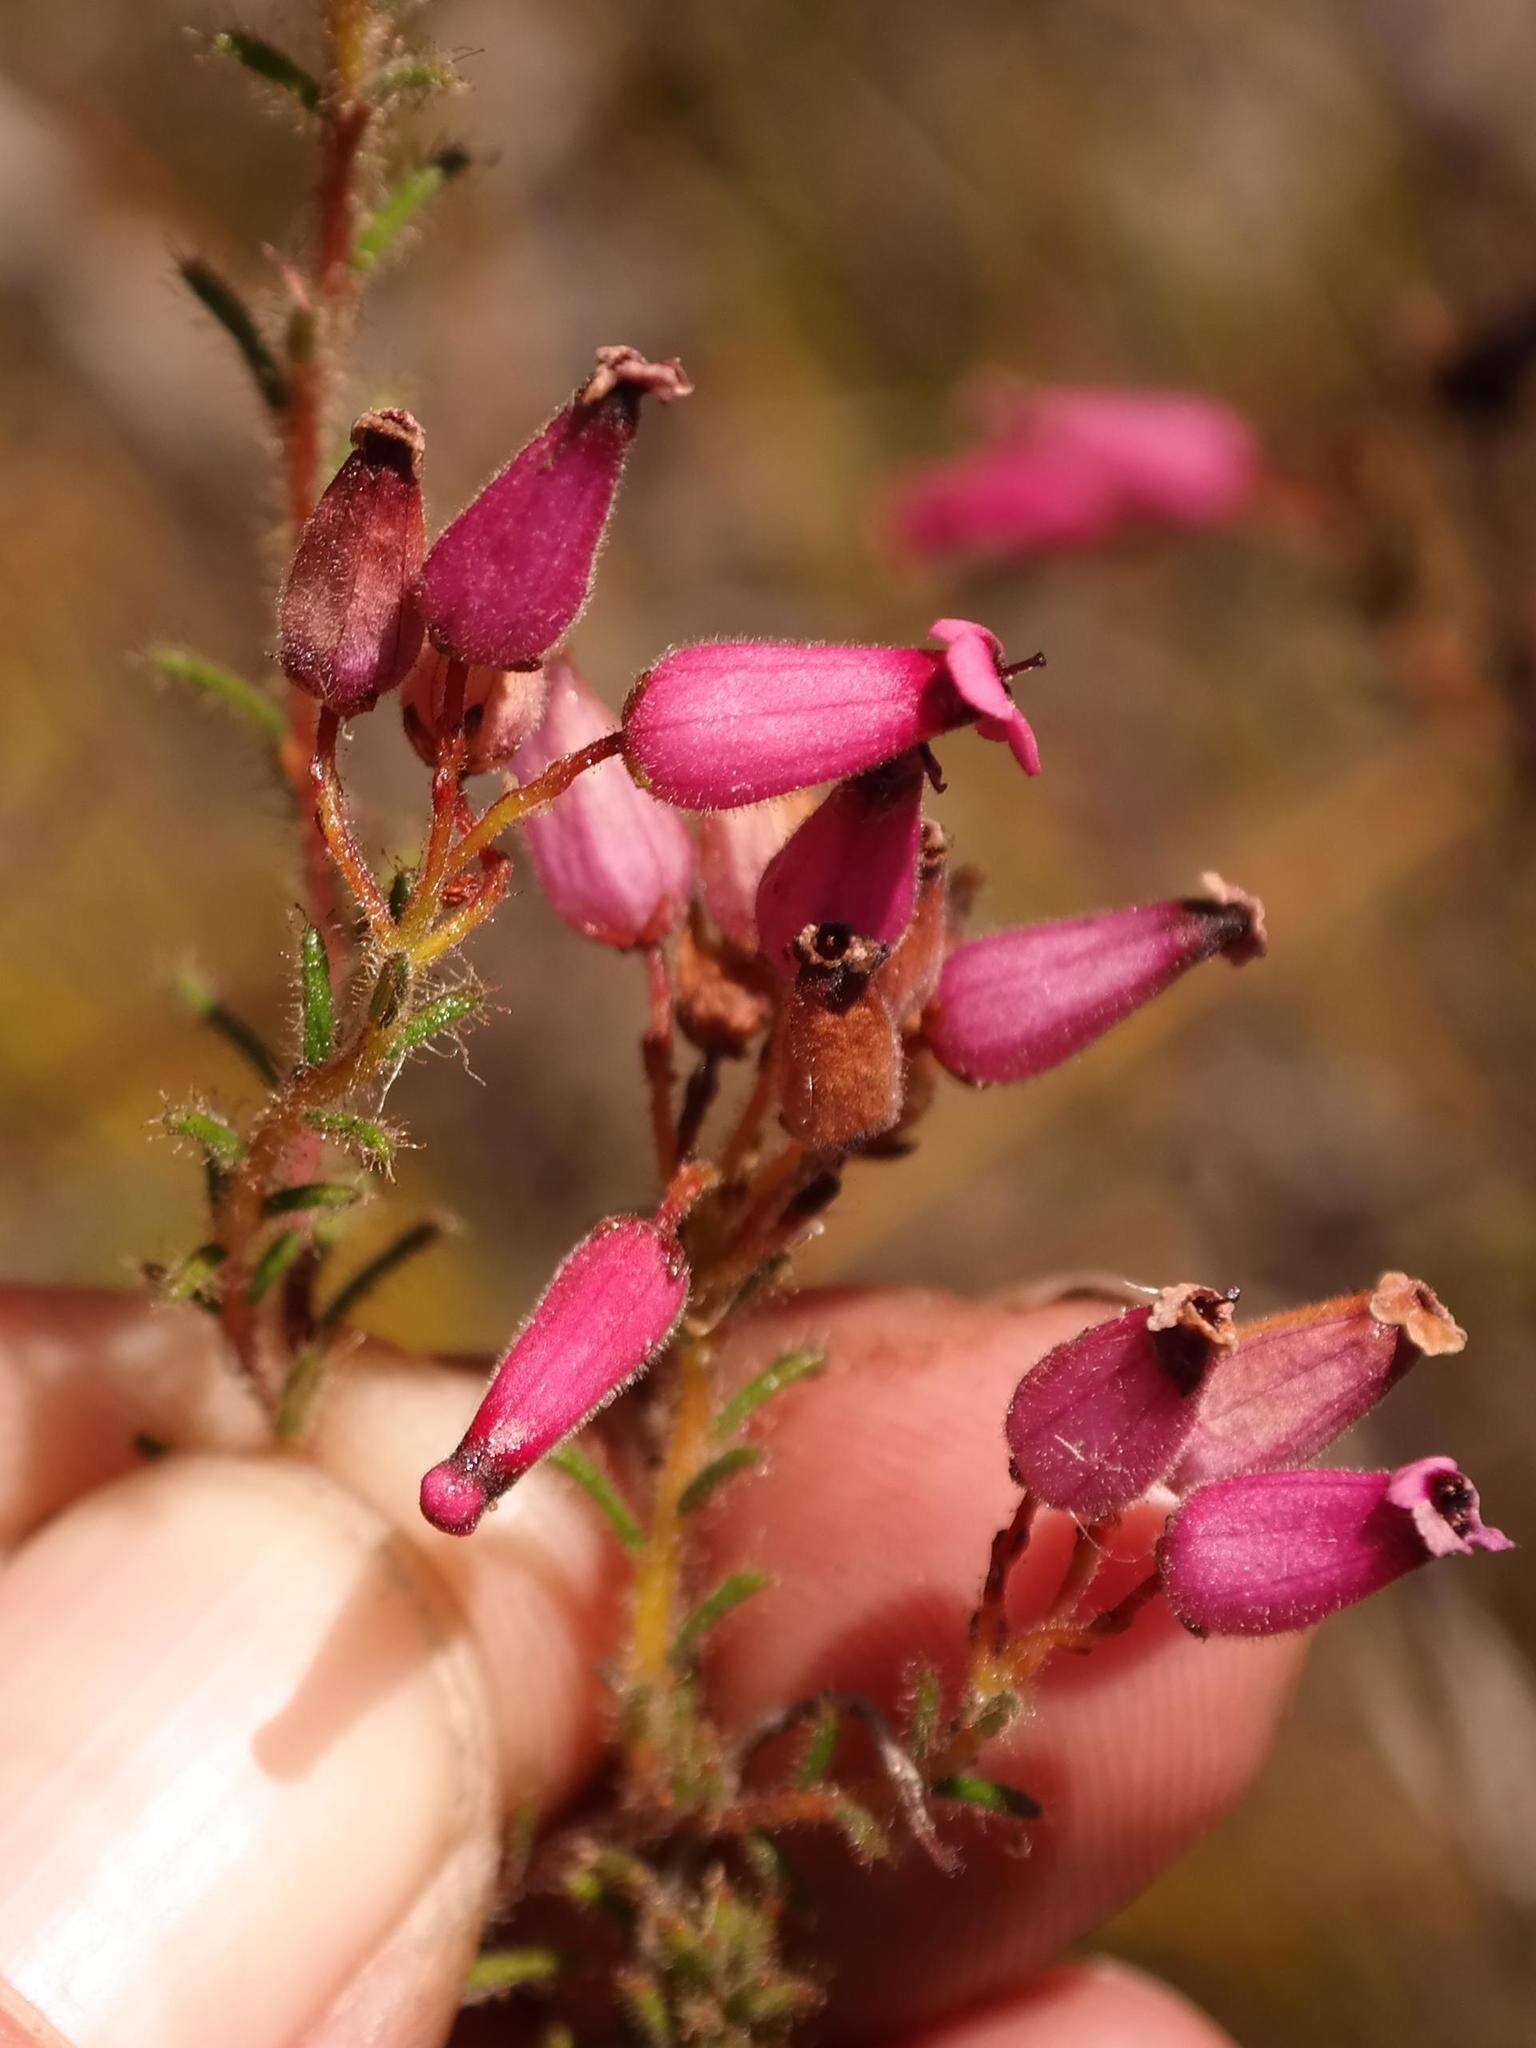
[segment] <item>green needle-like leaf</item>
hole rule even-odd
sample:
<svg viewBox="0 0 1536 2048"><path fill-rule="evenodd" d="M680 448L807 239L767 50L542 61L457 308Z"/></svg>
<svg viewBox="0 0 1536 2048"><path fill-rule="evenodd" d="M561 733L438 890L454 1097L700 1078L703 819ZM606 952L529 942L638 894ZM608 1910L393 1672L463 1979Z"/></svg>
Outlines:
<svg viewBox="0 0 1536 2048"><path fill-rule="evenodd" d="M186 650L159 643L146 649L146 659L168 678L197 690L230 710L272 740L281 741L287 733L287 718L281 706L267 693L233 671Z"/></svg>
<svg viewBox="0 0 1536 2048"><path fill-rule="evenodd" d="M465 1985L465 2000L474 2003L525 1987L546 1985L558 1977L563 1967L563 1957L553 1949L531 1948L495 1949L482 1952L471 1966Z"/></svg>
<svg viewBox="0 0 1536 2048"><path fill-rule="evenodd" d="M832 1763L840 1733L841 1721L836 1708L830 1701L823 1701L818 1708L816 1719L797 1774L797 1783L803 1789L814 1787L825 1779Z"/></svg>
<svg viewBox="0 0 1536 2048"><path fill-rule="evenodd" d="M813 1348L785 1353L744 1386L723 1406L714 1422L714 1433L718 1438L731 1435L741 1428L760 1407L786 1389L824 1369L826 1354Z"/></svg>
<svg viewBox="0 0 1536 2048"><path fill-rule="evenodd" d="M685 1516L697 1513L723 1484L738 1473L761 1465L764 1454L758 1446L740 1445L727 1450L702 1468L683 1490L678 1500L678 1512Z"/></svg>
<svg viewBox="0 0 1536 2048"><path fill-rule="evenodd" d="M194 970L184 969L177 974L174 985L180 998L197 1018L233 1046L268 1086L275 1085L281 1077L277 1063L258 1034L215 996L213 992Z"/></svg>
<svg viewBox="0 0 1536 2048"><path fill-rule="evenodd" d="M412 1226L387 1245L343 1286L319 1318L319 1328L323 1333L332 1330L344 1323L356 1307L388 1277L411 1259L437 1243L444 1234L443 1223L425 1218Z"/></svg>
<svg viewBox="0 0 1536 2048"><path fill-rule="evenodd" d="M615 1486L595 1463L570 1445L549 1452L546 1462L581 1486L607 1519L620 1543L631 1552L638 1552L644 1545L644 1533L637 1519Z"/></svg>
<svg viewBox="0 0 1536 2048"><path fill-rule="evenodd" d="M382 106L393 100L409 98L424 98L441 91L451 89L458 81L456 72L446 63L420 56L404 56L381 67L366 86L366 97L376 105Z"/></svg>
<svg viewBox="0 0 1536 2048"><path fill-rule="evenodd" d="M414 1048L472 1014L482 1002L482 992L476 989L466 989L447 994L425 1005L399 1026L394 1037L394 1049L404 1052Z"/></svg>
<svg viewBox="0 0 1536 2048"><path fill-rule="evenodd" d="M194 1298L226 1257L225 1246L209 1242L195 1249L167 1279L164 1284L165 1296L171 1300L186 1300Z"/></svg>
<svg viewBox="0 0 1536 2048"><path fill-rule="evenodd" d="M210 1160L221 1169L228 1169L238 1162L244 1149L241 1139L229 1125L209 1113L192 1108L169 1110L163 1118L164 1128L173 1135L187 1138L199 1146Z"/></svg>
<svg viewBox="0 0 1536 2048"><path fill-rule="evenodd" d="M731 1574L689 1614L679 1629L669 1652L669 1661L676 1667L682 1667L690 1662L702 1638L728 1614L771 1583L770 1575L753 1569Z"/></svg>
<svg viewBox="0 0 1536 2048"><path fill-rule="evenodd" d="M471 160L467 151L454 145L439 150L431 159L407 172L358 232L350 255L353 268L365 273L377 268L394 250L414 219L445 187L467 169Z"/></svg>
<svg viewBox="0 0 1536 2048"><path fill-rule="evenodd" d="M930 1788L932 1796L971 1804L991 1812L1019 1819L1032 1819L1040 1816L1043 1809L1033 1798L1019 1790L973 1773L960 1773L935 1781Z"/></svg>
<svg viewBox="0 0 1536 2048"><path fill-rule="evenodd" d="M238 29L215 32L211 40L214 51L231 57L254 75L288 93L308 112L314 113L320 105L320 87L316 78L274 44L263 38Z"/></svg>
<svg viewBox="0 0 1536 2048"><path fill-rule="evenodd" d="M388 1165L395 1148L395 1137L383 1125L347 1112L318 1110L306 1114L305 1121L311 1128L356 1148L371 1165Z"/></svg>
<svg viewBox="0 0 1536 2048"><path fill-rule="evenodd" d="M314 1182L280 1189L268 1196L263 1204L263 1215L274 1216L318 1209L335 1210L350 1206L359 1199L359 1188L344 1183Z"/></svg>
<svg viewBox="0 0 1536 2048"><path fill-rule="evenodd" d="M299 1352L284 1384L274 1425L277 1438L284 1442L292 1442L302 1433L327 1365L327 1355L324 1345L314 1344Z"/></svg>
<svg viewBox="0 0 1536 2048"><path fill-rule="evenodd" d="M286 1272L304 1248L305 1238L301 1231L288 1230L275 1237L265 1249L252 1272L246 1291L247 1300L253 1304L262 1300L272 1287Z"/></svg>
<svg viewBox="0 0 1536 2048"><path fill-rule="evenodd" d="M265 404L274 412L284 410L290 398L288 381L243 297L202 258L186 258L177 263L180 276L201 304L224 329L244 361Z"/></svg>
<svg viewBox="0 0 1536 2048"><path fill-rule="evenodd" d="M314 925L305 925L300 944L303 1060L306 1066L319 1065L330 1057L334 1047L334 1004L326 945L322 933Z"/></svg>

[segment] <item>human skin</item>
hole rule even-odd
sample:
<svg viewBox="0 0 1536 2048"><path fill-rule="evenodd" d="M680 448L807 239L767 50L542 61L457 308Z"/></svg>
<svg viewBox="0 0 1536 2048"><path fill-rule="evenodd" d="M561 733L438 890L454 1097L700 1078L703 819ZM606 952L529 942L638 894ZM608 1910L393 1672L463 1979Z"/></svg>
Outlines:
<svg viewBox="0 0 1536 2048"><path fill-rule="evenodd" d="M614 1645L622 1573L583 1499L558 1475L536 1470L468 1542L437 1535L415 1511L418 1477L460 1433L477 1391L467 1375L370 1345L334 1376L304 1456L267 1453L255 1404L223 1367L205 1319L116 1295L17 1290L0 1296L0 1692L0 2048L35 2042L90 2048L432 2048L446 2040L492 1887L503 1818L527 1802L552 1810L577 1792L601 1750L606 1705L597 1672ZM830 1982L827 2037L924 2048L1208 2048L1226 2037L1169 1992L1123 1969L1057 1959L1232 1806L1261 1764L1300 1662L1298 1642L1196 1643L1156 1604L1125 1637L1046 1679L1034 1714L985 1754L982 1767L1033 1790L1047 1810L1026 1860L980 1826L957 1830L964 1870L946 1878L916 1858L850 1882L847 1864L799 1842ZM709 1675L716 1713L742 1730L823 1685L890 1699L914 1653L954 1666L990 1537L1012 1508L1000 1417L1023 1367L1086 1320L1081 1303L1031 1312L910 1292L805 1296L755 1321L727 1363L736 1372L809 1337L829 1346L830 1368L767 1412L768 1467L727 1492L704 1534L715 1563L766 1566L777 1583L719 1631ZM1047 1521L1016 1572L1010 1606L1020 1619L1050 1596L1069 1531ZM1158 1521L1146 1513L1120 1530L1105 1597L1138 1578ZM147 1461L133 1440L143 1432L190 1454Z"/></svg>

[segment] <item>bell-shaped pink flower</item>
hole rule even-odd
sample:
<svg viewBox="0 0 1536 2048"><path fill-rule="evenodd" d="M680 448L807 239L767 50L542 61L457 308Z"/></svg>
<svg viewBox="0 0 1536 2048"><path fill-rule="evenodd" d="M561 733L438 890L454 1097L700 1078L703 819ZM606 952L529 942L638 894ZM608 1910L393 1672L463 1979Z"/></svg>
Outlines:
<svg viewBox="0 0 1536 2048"><path fill-rule="evenodd" d="M1149 1306L1130 1310L1055 1347L1023 1377L1010 1405L1005 1426L1015 1477L1041 1504L1068 1512L1090 1525L1116 1515L1169 1473L1193 1430L1202 1391L1216 1358L1232 1344L1230 1299L1209 1289L1187 1284L1164 1289Z"/></svg>
<svg viewBox="0 0 1536 2048"><path fill-rule="evenodd" d="M565 1260L524 1328L496 1369L487 1392L455 1452L424 1475L420 1503L426 1519L446 1534L469 1535L492 1504L546 1452L576 1430L641 1372L664 1347L680 1318L689 1290L689 1269L668 1215L656 1218L618 1217L599 1225Z"/></svg>
<svg viewBox="0 0 1536 2048"><path fill-rule="evenodd" d="M988 737L1005 741L1031 775L1040 769L1034 734L1012 700L1006 681L1020 668L1039 666L1039 657L1012 667L1003 664L1000 643L987 629L966 620L939 620L931 630L942 650L766 642L705 642L670 652L641 677L624 708L625 755L636 778L667 801L695 810L728 809L863 772L966 724Z"/></svg>
<svg viewBox="0 0 1536 2048"><path fill-rule="evenodd" d="M523 829L533 864L546 896L561 918L584 936L621 950L655 944L678 927L686 913L694 885L696 851L683 819L637 787L619 759L613 758L585 771L552 804L526 819ZM526 783L558 759L613 730L612 717L567 660L555 659L547 665L548 696L541 725L519 750L514 764L518 778Z"/></svg>
<svg viewBox="0 0 1536 2048"><path fill-rule="evenodd" d="M916 898L926 768L922 754L915 751L843 783L811 814L767 865L757 893L755 922L762 955L783 973L795 972L794 943L807 927L838 924L890 950L898 944L912 920Z"/></svg>
<svg viewBox="0 0 1536 2048"><path fill-rule="evenodd" d="M1183 1624L1196 1634L1271 1635L1306 1629L1435 1558L1513 1548L1509 1538L1482 1522L1477 1491L1449 1457L1430 1457L1390 1471L1284 1470L1229 1478L1198 1489L1174 1511L1159 1547L1159 1568L1169 1603Z"/></svg>
<svg viewBox="0 0 1536 2048"><path fill-rule="evenodd" d="M1083 1049L1202 961L1222 953L1235 966L1263 955L1265 938L1262 904L1208 874L1200 898L1165 902L1093 916L1011 929L963 944L948 955L927 1037L939 1059L953 1075L977 1085L1035 1077Z"/></svg>
<svg viewBox="0 0 1536 2048"><path fill-rule="evenodd" d="M1372 1290L1292 1311L1236 1330L1237 1343L1212 1372L1193 1432L1173 1479L1180 1491L1233 1475L1298 1463L1325 1447L1370 1410L1421 1357L1460 1353L1467 1337L1425 1283L1395 1271L1383 1274Z"/></svg>
<svg viewBox="0 0 1536 2048"><path fill-rule="evenodd" d="M419 595L429 637L440 650L469 665L504 670L535 666L561 642L587 602L600 546L646 395L670 402L693 390L678 362L653 363L626 345L598 349L596 370L574 397L440 535L426 559Z"/></svg>
<svg viewBox="0 0 1536 2048"><path fill-rule="evenodd" d="M737 809L705 813L700 819L698 839L700 892L703 904L724 938L743 956L754 956L759 948L756 914L757 893L764 871L780 849L816 806L809 792L796 792Z"/></svg>
<svg viewBox="0 0 1536 2048"><path fill-rule="evenodd" d="M422 640L422 624L413 593L424 545L420 473L424 436L411 414L394 409L362 414L352 429L353 449L302 528L279 602L280 663L287 678L341 718L371 709L377 698L400 683L414 663Z"/></svg>
<svg viewBox="0 0 1536 2048"><path fill-rule="evenodd" d="M446 746L461 729L465 739L463 771L468 774L488 773L507 766L542 719L546 696L546 680L541 670L502 671L472 667L465 676L458 725L452 722L449 706L449 658L428 643L423 647L401 690L402 725L413 748L427 765L436 766Z"/></svg>
<svg viewBox="0 0 1536 2048"><path fill-rule="evenodd" d="M1241 416L1222 403L1191 394L1108 388L1065 388L1017 393L993 421L991 439L975 450L919 470L892 494L888 517L897 536L916 552L936 558L960 554L1018 557L1103 545L1131 526L1212 527L1238 518L1253 496L1261 468L1255 435Z"/></svg>

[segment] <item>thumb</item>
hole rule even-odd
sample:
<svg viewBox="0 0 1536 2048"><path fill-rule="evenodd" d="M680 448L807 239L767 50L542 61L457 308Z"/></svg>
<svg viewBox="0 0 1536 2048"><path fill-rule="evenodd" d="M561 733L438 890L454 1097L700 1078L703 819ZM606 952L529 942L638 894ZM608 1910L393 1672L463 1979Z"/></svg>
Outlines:
<svg viewBox="0 0 1536 2048"><path fill-rule="evenodd" d="M506 1805L558 1802L591 1764L600 1707L590 1673L607 1640L606 1545L561 1479L542 1474L473 1546L453 1546L418 1522L414 1477L458 1427L466 1393L454 1375L384 1356L340 1375L318 1425L315 1462L277 1455L195 1455L162 1460L79 1500L19 1546L0 1575L0 2044L62 2041L73 2048L423 2048L445 2037L488 1904ZM161 1377L161 1429L195 1421L192 1403L179 1415ZM111 1365L101 1353L75 1361L77 1392Z"/></svg>

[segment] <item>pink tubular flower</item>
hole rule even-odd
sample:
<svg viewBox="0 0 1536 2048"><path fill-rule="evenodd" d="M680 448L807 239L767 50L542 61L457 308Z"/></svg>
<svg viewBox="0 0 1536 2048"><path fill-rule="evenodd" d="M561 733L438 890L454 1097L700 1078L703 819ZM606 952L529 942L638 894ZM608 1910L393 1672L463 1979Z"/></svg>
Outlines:
<svg viewBox="0 0 1536 2048"><path fill-rule="evenodd" d="M1421 1357L1455 1354L1463 1348L1466 1336L1426 1284L1399 1272L1387 1272L1368 1291L1286 1313L1236 1331L1237 1343L1212 1372L1194 1431L1173 1481L1181 1491L1226 1477L1298 1462L1323 1448L1369 1411Z"/></svg>
<svg viewBox="0 0 1536 2048"><path fill-rule="evenodd" d="M370 709L379 696L398 685L414 663L422 638L422 623L412 594L424 547L420 470L424 438L415 418L402 410L363 413L352 429L353 449L302 528L280 600L280 661L287 678L343 719Z"/></svg>
<svg viewBox="0 0 1536 2048"><path fill-rule="evenodd" d="M1120 1512L1170 1472L1194 1425L1202 1389L1217 1355L1232 1344L1230 1299L1207 1288L1185 1284L1164 1289L1149 1307L1133 1309L1058 1345L1024 1375L1010 1405L1005 1426L1015 1477L1040 1502L1092 1525Z"/></svg>
<svg viewBox="0 0 1536 2048"><path fill-rule="evenodd" d="M1019 393L983 447L917 472L893 493L889 513L895 532L911 549L930 557L970 554L1016 557L1101 545L1136 523L1198 529L1228 522L1243 512L1260 474L1256 439L1244 419L1224 404L1194 395L1154 391L1080 388Z"/></svg>
<svg viewBox="0 0 1536 2048"><path fill-rule="evenodd" d="M446 1534L467 1536L494 1502L545 1453L577 1429L640 1373L664 1347L682 1314L689 1287L689 1270L669 1220L619 1216L600 1225L565 1259L525 1327L497 1368L488 1390L456 1451L425 1474L420 1503L426 1519Z"/></svg>
<svg viewBox="0 0 1536 2048"><path fill-rule="evenodd" d="M438 537L421 574L420 599L428 636L443 652L468 665L504 670L536 666L563 638L587 602L596 559L638 420L642 397L670 401L687 396L693 390L678 362L652 363L630 347L599 348L595 372L563 409Z"/></svg>
<svg viewBox="0 0 1536 2048"><path fill-rule="evenodd" d="M813 798L803 791L733 810L705 813L699 824L699 867L702 902L725 939L743 955L756 955L759 945L756 918L757 891L766 867L815 806Z"/></svg>
<svg viewBox="0 0 1536 2048"><path fill-rule="evenodd" d="M913 920L922 832L922 805L926 771L922 755L915 751L840 785L806 820L766 866L757 894L755 921L762 955L783 972L794 972L793 944L807 926L839 924L882 946L894 949Z"/></svg>
<svg viewBox="0 0 1536 2048"><path fill-rule="evenodd" d="M470 668L465 679L459 727L451 725L447 711L450 659L429 644L423 647L401 690L401 711L405 732L414 750L427 765L434 766L457 728L465 733L464 773L477 775L505 767L542 719L547 687L542 670L502 671L486 668Z"/></svg>
<svg viewBox="0 0 1536 2048"><path fill-rule="evenodd" d="M1223 1480L1196 1490L1174 1513L1159 1547L1159 1569L1170 1604L1183 1624L1196 1634L1269 1635L1304 1629L1359 1601L1434 1558L1513 1548L1509 1538L1481 1521L1477 1491L1449 1457L1430 1457L1388 1473L1308 1469L1260 1473Z"/></svg>
<svg viewBox="0 0 1536 2048"><path fill-rule="evenodd" d="M587 770L551 806L528 817L523 827L532 861L546 896L561 918L584 936L621 950L654 944L676 928L686 914L694 883L695 853L684 820L638 788L616 757ZM530 780L554 761L612 730L612 718L569 662L558 658L547 665L548 697L542 724L518 751L514 765L520 780Z"/></svg>
<svg viewBox="0 0 1536 2048"><path fill-rule="evenodd" d="M707 642L675 650L641 677L624 708L625 755L636 778L667 801L695 810L729 809L867 770L966 724L1008 744L1028 774L1039 770L1035 736L1008 693L1007 677L1041 659L1006 667L997 637L973 622L945 619L930 629L943 650L762 642Z"/></svg>
<svg viewBox="0 0 1536 2048"><path fill-rule="evenodd" d="M1040 1074L1083 1049L1202 961L1223 953L1234 966L1262 956L1266 945L1262 904L1208 874L1200 897L1008 930L959 946L945 964L927 1037L942 1064L958 1078L977 1084L1022 1080Z"/></svg>

